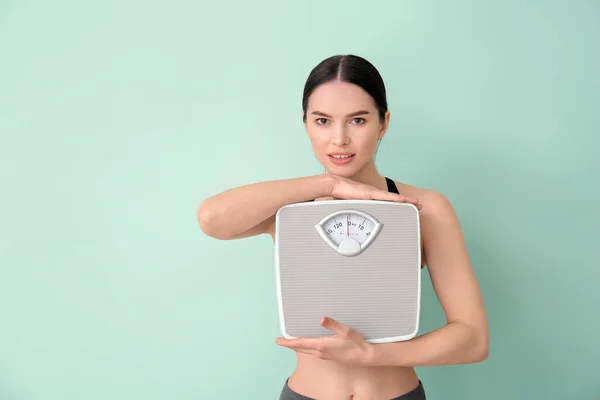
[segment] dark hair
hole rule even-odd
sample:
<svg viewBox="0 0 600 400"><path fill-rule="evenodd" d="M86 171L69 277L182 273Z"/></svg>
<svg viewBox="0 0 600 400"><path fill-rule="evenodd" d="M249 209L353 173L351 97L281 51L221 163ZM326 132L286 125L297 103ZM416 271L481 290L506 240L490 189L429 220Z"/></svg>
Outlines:
<svg viewBox="0 0 600 400"><path fill-rule="evenodd" d="M316 66L312 70L308 77L304 87L302 103L303 113L303 120L306 121L306 114L308 99L312 92L320 85L333 80L337 80L354 84L359 86L369 94L374 100L378 109L380 120L383 120L388 107L387 102L385 85L381 76L376 68L370 62L363 58L355 55L337 55L328 58L322 61Z"/></svg>

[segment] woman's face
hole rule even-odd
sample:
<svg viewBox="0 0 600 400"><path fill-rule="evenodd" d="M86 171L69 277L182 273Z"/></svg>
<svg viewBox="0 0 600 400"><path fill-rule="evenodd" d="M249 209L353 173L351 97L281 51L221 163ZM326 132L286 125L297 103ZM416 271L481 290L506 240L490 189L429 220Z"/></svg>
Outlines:
<svg viewBox="0 0 600 400"><path fill-rule="evenodd" d="M314 153L323 166L331 173L347 177L351 177L368 165L373 162L373 156L377 147L377 141L384 136L389 122L389 112L386 113L384 122L380 120L377 107L372 97L360 87L351 83L336 81L331 81L316 88L310 96L307 106L305 128L311 141Z"/></svg>

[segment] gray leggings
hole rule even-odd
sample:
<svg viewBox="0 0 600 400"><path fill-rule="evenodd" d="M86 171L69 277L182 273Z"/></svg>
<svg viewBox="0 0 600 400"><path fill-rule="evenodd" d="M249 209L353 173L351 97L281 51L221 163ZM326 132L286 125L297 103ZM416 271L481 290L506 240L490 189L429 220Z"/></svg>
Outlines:
<svg viewBox="0 0 600 400"><path fill-rule="evenodd" d="M421 381L419 381L419 386L409 392L390 400L426 400L425 392ZM288 383L289 377L285 383L280 396L278 400L316 400L295 392L289 387Z"/></svg>

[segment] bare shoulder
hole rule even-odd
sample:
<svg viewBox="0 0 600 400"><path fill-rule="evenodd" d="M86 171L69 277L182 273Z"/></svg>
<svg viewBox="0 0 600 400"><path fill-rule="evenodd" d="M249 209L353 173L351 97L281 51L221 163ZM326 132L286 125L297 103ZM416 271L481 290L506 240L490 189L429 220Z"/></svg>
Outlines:
<svg viewBox="0 0 600 400"><path fill-rule="evenodd" d="M444 247L451 243L457 249L464 247L461 227L452 205L448 198L444 194L434 190L410 185L400 182L395 182L400 193L414 199L418 199L423 206L419 213L421 232L421 238L422 258L423 266L427 265L430 271L438 269L444 256L440 255Z"/></svg>
<svg viewBox="0 0 600 400"><path fill-rule="evenodd" d="M400 193L414 199L418 199L423 206L421 213L422 217L433 216L440 217L453 215L454 211L450 202L445 195L437 191L431 189L419 187L395 181L396 184Z"/></svg>

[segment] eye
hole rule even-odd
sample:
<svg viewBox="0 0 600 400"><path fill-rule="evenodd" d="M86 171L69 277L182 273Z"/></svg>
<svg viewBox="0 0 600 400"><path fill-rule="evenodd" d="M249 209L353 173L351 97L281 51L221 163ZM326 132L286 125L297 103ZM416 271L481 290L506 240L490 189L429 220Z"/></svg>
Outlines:
<svg viewBox="0 0 600 400"><path fill-rule="evenodd" d="M324 125L329 121L325 118L319 118L315 120L317 124L322 125Z"/></svg>
<svg viewBox="0 0 600 400"><path fill-rule="evenodd" d="M365 119L363 118L357 117L352 119L352 123L355 124L360 125L365 123Z"/></svg>

